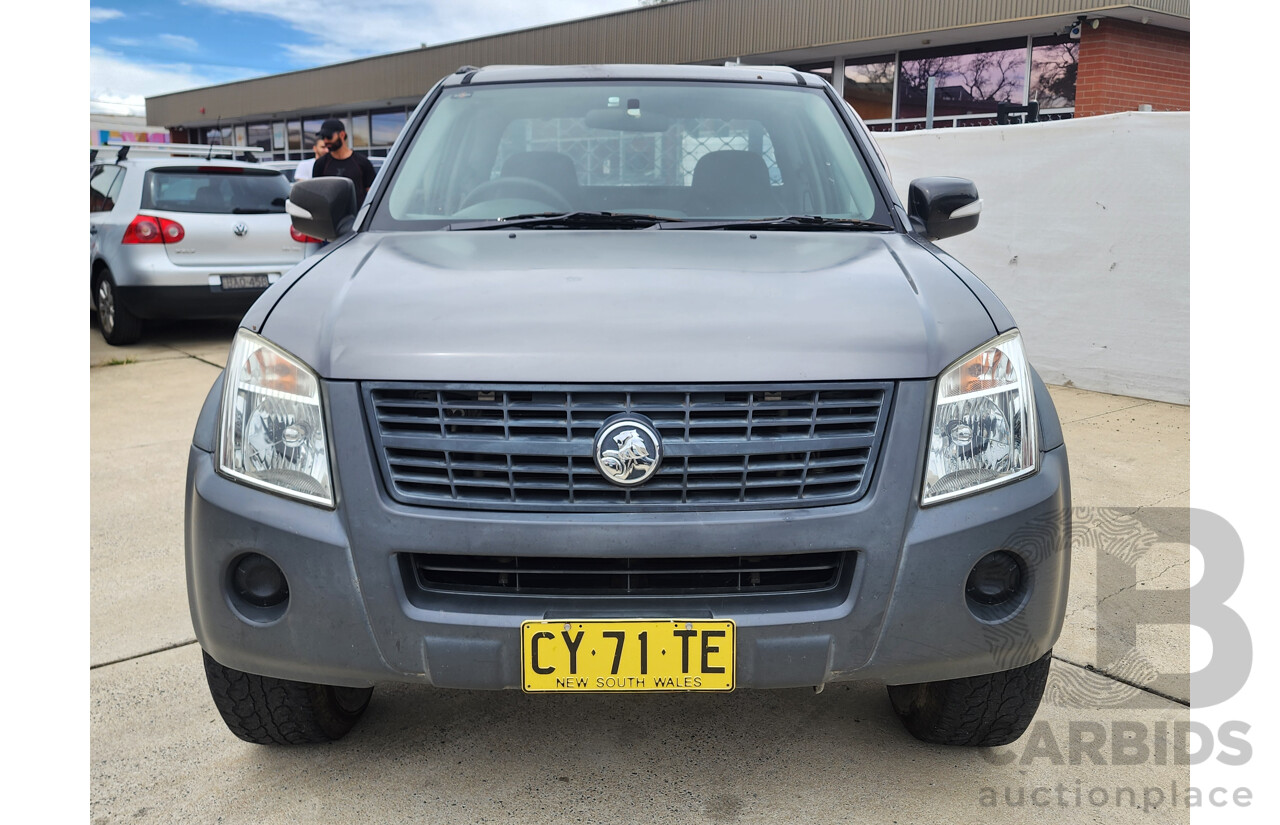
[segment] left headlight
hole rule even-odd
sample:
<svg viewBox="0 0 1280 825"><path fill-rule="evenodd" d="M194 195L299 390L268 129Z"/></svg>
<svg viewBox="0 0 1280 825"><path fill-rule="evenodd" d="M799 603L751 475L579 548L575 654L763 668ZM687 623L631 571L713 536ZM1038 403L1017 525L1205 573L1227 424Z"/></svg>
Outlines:
<svg viewBox="0 0 1280 825"><path fill-rule="evenodd" d="M329 507L334 506L325 427L317 377L307 366L263 338L241 329L234 340L226 373L221 410L219 470L234 479L304 501Z"/></svg>
<svg viewBox="0 0 1280 825"><path fill-rule="evenodd" d="M944 372L938 382L921 504L927 505L976 492L1035 472L1038 466L1037 427L1031 372L1017 329L1001 335L957 361Z"/></svg>

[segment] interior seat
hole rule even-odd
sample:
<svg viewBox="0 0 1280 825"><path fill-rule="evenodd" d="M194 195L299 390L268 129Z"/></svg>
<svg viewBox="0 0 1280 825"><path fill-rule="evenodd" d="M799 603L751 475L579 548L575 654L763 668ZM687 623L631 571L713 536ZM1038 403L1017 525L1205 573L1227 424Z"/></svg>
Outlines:
<svg viewBox="0 0 1280 825"><path fill-rule="evenodd" d="M520 177L535 180L550 186L561 194L571 203L578 203L579 183L575 166L571 158L563 153L554 151L527 151L511 155L503 162L500 177Z"/></svg>
<svg viewBox="0 0 1280 825"><path fill-rule="evenodd" d="M779 203L772 190L769 173L763 158L758 153L740 150L721 150L707 153L700 158L694 168L688 213L695 216L714 217L770 217L780 215Z"/></svg>
<svg viewBox="0 0 1280 825"><path fill-rule="evenodd" d="M199 212L221 212L226 210L226 204L223 195L214 187L206 184L197 190L192 201L193 210Z"/></svg>

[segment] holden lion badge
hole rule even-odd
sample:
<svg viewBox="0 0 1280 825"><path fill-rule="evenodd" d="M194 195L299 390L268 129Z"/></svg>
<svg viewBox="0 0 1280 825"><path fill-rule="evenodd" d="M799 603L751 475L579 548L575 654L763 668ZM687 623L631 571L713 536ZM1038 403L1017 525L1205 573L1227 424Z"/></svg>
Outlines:
<svg viewBox="0 0 1280 825"><path fill-rule="evenodd" d="M615 484L628 487L643 483L656 472L661 461L661 440L651 422L636 416L623 415L607 421L597 433L593 445L593 456L596 466L604 477Z"/></svg>

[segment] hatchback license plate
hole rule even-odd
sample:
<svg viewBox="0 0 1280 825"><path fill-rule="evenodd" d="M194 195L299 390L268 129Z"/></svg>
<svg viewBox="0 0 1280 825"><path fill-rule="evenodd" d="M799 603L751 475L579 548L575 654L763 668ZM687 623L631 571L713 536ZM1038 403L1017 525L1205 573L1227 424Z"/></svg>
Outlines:
<svg viewBox="0 0 1280 825"><path fill-rule="evenodd" d="M525 692L634 692L665 691L733 691L735 680L735 624L728 620L561 620L527 621L522 624L522 661L523 683Z"/></svg>
<svg viewBox="0 0 1280 825"><path fill-rule="evenodd" d="M269 285L268 274L245 274L241 275L220 275L220 285L223 290L254 289L266 289Z"/></svg>

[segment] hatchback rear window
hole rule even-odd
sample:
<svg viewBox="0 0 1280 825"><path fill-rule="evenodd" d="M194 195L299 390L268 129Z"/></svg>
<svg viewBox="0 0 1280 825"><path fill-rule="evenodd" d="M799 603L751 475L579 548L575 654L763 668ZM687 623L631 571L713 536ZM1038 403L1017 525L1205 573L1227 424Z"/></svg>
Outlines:
<svg viewBox="0 0 1280 825"><path fill-rule="evenodd" d="M143 189L142 208L176 212L229 214L282 213L291 185L284 176L276 170L209 167L167 167L148 170Z"/></svg>

